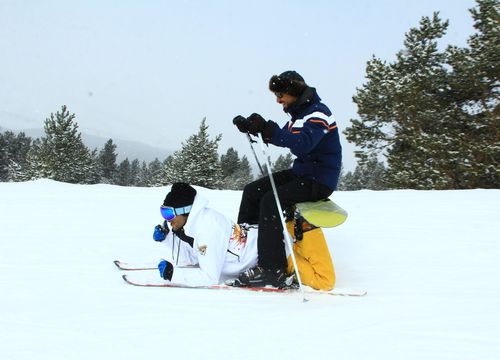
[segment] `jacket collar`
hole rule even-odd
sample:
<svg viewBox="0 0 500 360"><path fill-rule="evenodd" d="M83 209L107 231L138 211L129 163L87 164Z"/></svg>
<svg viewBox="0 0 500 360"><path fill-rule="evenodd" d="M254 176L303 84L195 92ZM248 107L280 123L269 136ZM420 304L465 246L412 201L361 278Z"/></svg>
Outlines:
<svg viewBox="0 0 500 360"><path fill-rule="evenodd" d="M298 116L301 112L314 103L319 103L321 100L317 93L315 88L311 87L307 87L301 96L289 107L284 111L290 114L294 118Z"/></svg>

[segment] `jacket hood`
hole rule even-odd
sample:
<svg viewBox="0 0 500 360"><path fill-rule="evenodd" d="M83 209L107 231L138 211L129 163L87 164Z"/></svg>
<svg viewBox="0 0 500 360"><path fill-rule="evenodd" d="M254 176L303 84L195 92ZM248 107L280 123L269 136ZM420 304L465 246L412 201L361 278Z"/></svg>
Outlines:
<svg viewBox="0 0 500 360"><path fill-rule="evenodd" d="M197 192L193 203L192 208L185 224L184 227L185 232L189 235L192 231L192 230L196 223L196 219L199 215L203 208L207 207L208 203L209 203L208 199L203 196L200 192Z"/></svg>

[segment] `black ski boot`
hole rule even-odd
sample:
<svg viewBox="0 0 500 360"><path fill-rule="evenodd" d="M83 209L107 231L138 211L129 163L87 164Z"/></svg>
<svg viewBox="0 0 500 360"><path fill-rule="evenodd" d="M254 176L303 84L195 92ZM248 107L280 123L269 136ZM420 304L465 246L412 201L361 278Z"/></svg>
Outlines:
<svg viewBox="0 0 500 360"><path fill-rule="evenodd" d="M287 278L287 275L285 269L273 269L275 270L265 269L258 265L243 272L232 282L232 286L251 287L264 287L267 285L269 285L280 288L284 286Z"/></svg>

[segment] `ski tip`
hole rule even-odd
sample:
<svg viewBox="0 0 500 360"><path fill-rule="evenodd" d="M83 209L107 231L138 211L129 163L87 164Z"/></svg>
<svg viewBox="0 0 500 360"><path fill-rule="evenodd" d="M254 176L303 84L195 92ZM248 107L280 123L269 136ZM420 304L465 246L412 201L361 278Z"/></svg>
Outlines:
<svg viewBox="0 0 500 360"><path fill-rule="evenodd" d="M120 268L120 261L118 260L114 260L113 263L116 267Z"/></svg>
<svg viewBox="0 0 500 360"><path fill-rule="evenodd" d="M125 274L121 276L123 280L127 283L131 285L135 285L134 283L129 280L126 274Z"/></svg>
<svg viewBox="0 0 500 360"><path fill-rule="evenodd" d="M130 281L127 276L126 274L125 274L121 276L124 281L128 284L133 285L135 286L136 284Z"/></svg>

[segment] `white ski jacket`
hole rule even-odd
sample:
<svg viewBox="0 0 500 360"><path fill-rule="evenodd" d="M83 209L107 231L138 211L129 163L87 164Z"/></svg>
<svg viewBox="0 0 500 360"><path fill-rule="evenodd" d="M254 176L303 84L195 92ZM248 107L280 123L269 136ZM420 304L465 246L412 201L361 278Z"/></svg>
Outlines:
<svg viewBox="0 0 500 360"><path fill-rule="evenodd" d="M218 284L222 276L233 277L257 263L257 229L250 229L248 233L222 214L215 210L207 207L208 200L198 193L195 198L191 211L183 228L186 235L193 238L193 247L170 232L162 243L169 248L167 259L172 262L174 269L171 282L194 286ZM180 267L188 265L195 265L200 266L195 268Z"/></svg>

